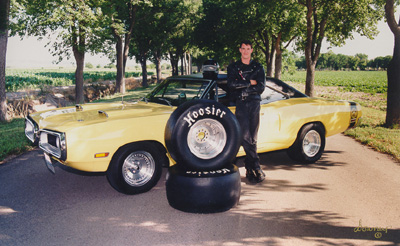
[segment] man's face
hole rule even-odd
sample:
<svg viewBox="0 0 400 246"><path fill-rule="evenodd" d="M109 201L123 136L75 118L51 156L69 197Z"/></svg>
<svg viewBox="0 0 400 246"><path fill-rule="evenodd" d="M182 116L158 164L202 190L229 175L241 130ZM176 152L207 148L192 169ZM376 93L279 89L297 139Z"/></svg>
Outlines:
<svg viewBox="0 0 400 246"><path fill-rule="evenodd" d="M239 49L239 50L241 54L242 59L250 59L251 55L253 51L252 47L250 45L242 44L240 48Z"/></svg>

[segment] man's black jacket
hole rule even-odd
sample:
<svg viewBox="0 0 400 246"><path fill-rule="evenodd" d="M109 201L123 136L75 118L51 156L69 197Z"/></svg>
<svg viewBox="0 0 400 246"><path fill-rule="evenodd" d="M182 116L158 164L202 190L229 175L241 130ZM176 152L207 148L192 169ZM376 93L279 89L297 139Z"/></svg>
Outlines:
<svg viewBox="0 0 400 246"><path fill-rule="evenodd" d="M263 66L259 63L255 61L251 61L249 65L243 64L240 60L230 64L227 69L228 81L228 86L231 91L233 95L233 100L261 100L260 94L261 95L265 88L265 72ZM256 80L258 85L251 85L250 80Z"/></svg>

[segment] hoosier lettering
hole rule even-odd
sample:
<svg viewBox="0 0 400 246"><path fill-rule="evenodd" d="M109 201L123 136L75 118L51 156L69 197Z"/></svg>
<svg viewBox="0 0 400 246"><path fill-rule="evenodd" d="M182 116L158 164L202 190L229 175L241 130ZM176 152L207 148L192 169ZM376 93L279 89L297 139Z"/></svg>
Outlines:
<svg viewBox="0 0 400 246"><path fill-rule="evenodd" d="M201 108L195 111L190 111L184 119L187 123L188 121L188 127L191 127L192 125L196 120L199 116L208 115L219 116L221 119L227 113L218 108L216 109L214 105L211 106L213 107L209 107Z"/></svg>

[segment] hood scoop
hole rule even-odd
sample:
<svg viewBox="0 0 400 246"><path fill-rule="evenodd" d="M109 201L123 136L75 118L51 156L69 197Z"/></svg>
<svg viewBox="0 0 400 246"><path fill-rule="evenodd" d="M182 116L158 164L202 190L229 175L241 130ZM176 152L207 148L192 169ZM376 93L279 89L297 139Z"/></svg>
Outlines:
<svg viewBox="0 0 400 246"><path fill-rule="evenodd" d="M104 117L107 118L108 118L108 114L104 111L103 110L99 110L98 113L99 115Z"/></svg>
<svg viewBox="0 0 400 246"><path fill-rule="evenodd" d="M83 107L79 104L76 104L75 107L77 112L82 111L83 111Z"/></svg>

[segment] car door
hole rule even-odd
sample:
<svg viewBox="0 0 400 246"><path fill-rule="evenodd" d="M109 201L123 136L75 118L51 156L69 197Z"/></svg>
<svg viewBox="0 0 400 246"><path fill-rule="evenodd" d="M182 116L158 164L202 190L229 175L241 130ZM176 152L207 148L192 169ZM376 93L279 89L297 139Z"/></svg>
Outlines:
<svg viewBox="0 0 400 246"><path fill-rule="evenodd" d="M261 96L260 118L260 122L258 136L257 146L259 151L268 151L280 149L281 144L282 146L281 131L284 129L281 129L282 124L281 123L282 119L280 110L288 97L286 94L281 92L270 85L269 85L267 80L267 85L264 91Z"/></svg>

